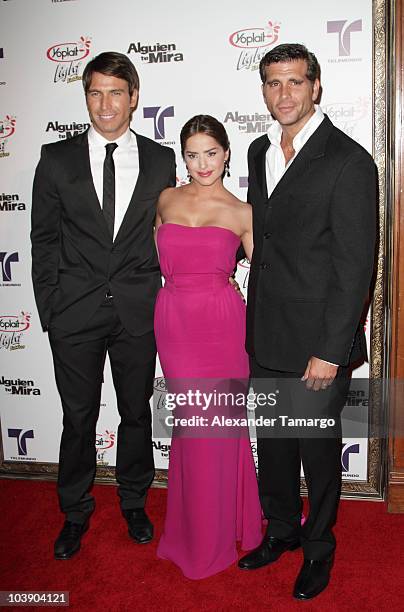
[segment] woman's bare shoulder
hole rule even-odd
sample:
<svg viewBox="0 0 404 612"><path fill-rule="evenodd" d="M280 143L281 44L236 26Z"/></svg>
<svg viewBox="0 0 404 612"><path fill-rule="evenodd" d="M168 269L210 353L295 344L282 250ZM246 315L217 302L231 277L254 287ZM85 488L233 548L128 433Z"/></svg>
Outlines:
<svg viewBox="0 0 404 612"><path fill-rule="evenodd" d="M233 196L233 199L232 204L234 207L236 212L243 216L249 217L252 213L252 208L251 206L248 202L241 200L235 196Z"/></svg>
<svg viewBox="0 0 404 612"><path fill-rule="evenodd" d="M173 198L175 193L175 192L179 190L175 187L168 187L161 192L159 198L159 203L164 205L164 204L168 202Z"/></svg>
<svg viewBox="0 0 404 612"><path fill-rule="evenodd" d="M250 204L237 198L235 198L234 206L234 210L239 220L240 224L244 231L251 231L252 225L252 208Z"/></svg>

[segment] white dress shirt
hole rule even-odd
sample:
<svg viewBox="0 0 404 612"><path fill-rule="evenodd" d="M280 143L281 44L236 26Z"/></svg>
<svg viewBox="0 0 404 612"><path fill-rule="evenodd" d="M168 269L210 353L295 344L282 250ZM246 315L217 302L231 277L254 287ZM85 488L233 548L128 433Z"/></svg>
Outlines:
<svg viewBox="0 0 404 612"><path fill-rule="evenodd" d="M268 135L271 145L266 154L266 176L268 199L283 175L293 162L299 152L320 125L324 118L324 113L318 105L315 105L315 112L303 127L298 133L293 140L293 148L295 152L294 156L286 163L285 157L281 146L282 128L278 121L274 121L268 129ZM331 365L338 365L331 362L325 362Z"/></svg>
<svg viewBox="0 0 404 612"><path fill-rule="evenodd" d="M136 135L128 128L127 131L114 141L109 141L102 136L91 126L88 133L88 139L91 170L94 185L100 205L102 208L103 190L103 168L106 152L105 145L114 142L119 146L113 153L113 157L115 168L115 209L114 240L117 234L131 199L137 180L139 172L139 159Z"/></svg>
<svg viewBox="0 0 404 612"><path fill-rule="evenodd" d="M324 114L319 106L315 105L315 112L295 137L293 140L293 147L295 154L286 165L285 157L281 147L282 128L278 121L274 121L268 129L268 135L271 145L266 154L266 176L268 199L283 175L293 162L296 156L324 119Z"/></svg>

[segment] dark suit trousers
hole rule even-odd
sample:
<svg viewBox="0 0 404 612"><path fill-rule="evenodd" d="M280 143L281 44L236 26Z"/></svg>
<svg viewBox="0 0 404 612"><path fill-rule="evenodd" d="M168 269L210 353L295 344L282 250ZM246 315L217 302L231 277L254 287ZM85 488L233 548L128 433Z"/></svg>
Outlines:
<svg viewBox="0 0 404 612"><path fill-rule="evenodd" d="M104 365L107 351L109 356L120 418L118 430L116 472L121 509L143 508L148 489L154 477L154 466L151 433L151 415L149 403L153 390L156 350L153 331L137 338L128 334L121 323L112 299L106 299L89 322L84 330L72 333L50 326L49 337L53 356L56 380L63 406L63 428L60 449L58 484L59 505L69 521L82 522L94 509L94 499L90 493L96 470L96 425L99 414Z"/></svg>
<svg viewBox="0 0 404 612"><path fill-rule="evenodd" d="M349 388L350 379L348 368L339 368L337 377L327 391L305 391L304 383L299 380L303 374L275 371L264 368L251 358L251 378L256 380L253 391L272 392L280 389L276 407L257 410L257 415L276 417L278 423L280 414L291 417L314 416L327 416L335 420L335 427L323 434L321 428L308 438L300 428L296 437L293 429L281 428L272 430L257 428L258 477L260 498L264 514L268 521L267 534L282 539L300 538L306 559L323 559L335 550L335 538L332 532L336 519L341 487L341 421L340 416ZM300 495L300 477L301 461L306 479L310 511L305 523L301 527L302 501ZM314 402L307 408L307 398Z"/></svg>

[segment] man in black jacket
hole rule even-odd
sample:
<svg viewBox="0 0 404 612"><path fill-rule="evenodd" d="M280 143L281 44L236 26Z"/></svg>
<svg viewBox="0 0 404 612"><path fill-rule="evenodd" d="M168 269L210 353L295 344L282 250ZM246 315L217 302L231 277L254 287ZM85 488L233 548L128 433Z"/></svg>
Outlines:
<svg viewBox="0 0 404 612"><path fill-rule="evenodd" d="M152 540L153 528L144 510L147 492L154 475L149 401L152 394L156 352L153 330L153 313L155 300L161 281L153 234L156 202L162 189L175 185L175 157L173 151L131 131L128 126L138 101L139 81L136 69L126 55L108 51L91 60L83 72L83 84L92 125L87 132L71 139L43 146L34 181L32 209L32 275L37 306L44 331L48 331L54 362L56 380L63 407L63 430L60 449L58 488L60 507L66 518L64 526L55 543L55 559L68 559L79 550L82 536L89 526L89 519L94 509L94 500L90 493L96 469L95 438L106 352L109 356L120 418L117 448L116 471L121 508L128 524L129 533L136 542L143 543Z"/></svg>
<svg viewBox="0 0 404 612"><path fill-rule="evenodd" d="M335 127L315 103L320 91L320 70L316 57L301 44L284 44L266 53L260 64L263 95L268 108L275 120L267 134L252 142L248 153L249 175L248 201L253 205L254 247L248 291L247 350L251 356L251 379L274 381L281 391L275 418L293 413L331 417L336 422L332 432L324 435L279 437L266 431L258 432L259 487L263 510L269 522L266 535L260 547L239 561L241 568L253 569L275 561L284 552L303 545L304 563L295 585L294 596L299 599L308 599L320 593L328 584L335 546L332 528L335 522L341 483L341 463L340 413L349 387L350 365L366 356L366 343L360 319L369 288L373 268L376 224L376 175L373 160L361 146ZM309 496L310 514L301 528L300 469L302 460Z"/></svg>

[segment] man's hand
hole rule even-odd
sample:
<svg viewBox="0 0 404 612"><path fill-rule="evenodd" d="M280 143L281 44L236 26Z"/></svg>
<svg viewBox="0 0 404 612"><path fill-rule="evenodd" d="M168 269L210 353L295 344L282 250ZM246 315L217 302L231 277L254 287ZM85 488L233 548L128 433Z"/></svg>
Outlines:
<svg viewBox="0 0 404 612"><path fill-rule="evenodd" d="M229 284L231 284L237 293L240 295L244 302L245 304L245 299L243 293L242 293L238 284L234 277L229 277Z"/></svg>
<svg viewBox="0 0 404 612"><path fill-rule="evenodd" d="M306 388L316 391L321 389L324 390L328 388L332 383L337 373L338 367L337 365L333 365L316 357L311 357L308 362L305 372L301 380L306 382Z"/></svg>

